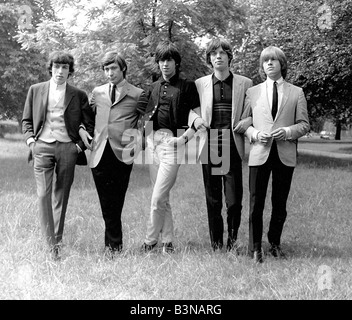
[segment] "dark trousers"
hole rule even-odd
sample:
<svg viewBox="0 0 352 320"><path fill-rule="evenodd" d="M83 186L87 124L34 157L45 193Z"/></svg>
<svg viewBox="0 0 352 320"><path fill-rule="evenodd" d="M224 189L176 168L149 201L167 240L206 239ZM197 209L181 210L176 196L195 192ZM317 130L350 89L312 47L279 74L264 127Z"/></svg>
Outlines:
<svg viewBox="0 0 352 320"><path fill-rule="evenodd" d="M107 143L101 159L97 167L92 168L93 177L97 190L103 217L105 224L105 246L113 250L122 250L122 230L121 215L125 199L125 195L128 187L131 171L134 164L127 164L117 159L108 142Z"/></svg>
<svg viewBox="0 0 352 320"><path fill-rule="evenodd" d="M237 234L241 221L242 199L243 195L242 172L242 163L235 146L233 146L234 150L231 150L230 162L228 171L218 175L218 170L213 170L219 168L219 166L212 163L210 156L208 163L202 165L203 179L205 190L211 245L215 249L221 249L223 246L223 240L224 226L222 214L222 205L223 193L225 197L227 216L228 237L227 244L228 248L233 246L237 239Z"/></svg>
<svg viewBox="0 0 352 320"><path fill-rule="evenodd" d="M272 172L272 196L271 194L272 210L268 234L268 240L271 245L279 245L284 224L287 216L286 205L290 189L294 168L284 165L279 158L276 142L274 141L268 158L265 164L258 166L253 166L249 167L249 181L250 201L249 224L249 251L261 250L263 227L263 214L267 189L270 175Z"/></svg>

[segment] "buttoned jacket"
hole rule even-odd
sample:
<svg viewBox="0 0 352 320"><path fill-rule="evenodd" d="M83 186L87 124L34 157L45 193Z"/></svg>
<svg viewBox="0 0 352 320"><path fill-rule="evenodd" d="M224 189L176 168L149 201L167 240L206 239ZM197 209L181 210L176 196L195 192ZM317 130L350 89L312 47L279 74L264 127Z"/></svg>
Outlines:
<svg viewBox="0 0 352 320"><path fill-rule="evenodd" d="M89 165L92 169L99 164L108 139L111 147L116 157L121 161L128 163L133 160L136 150L136 145L137 139L136 135L137 129L137 124L140 114L137 108L137 103L143 91L142 89L134 86L127 81L122 88L119 96L113 104L111 101L109 91L109 83L103 85L95 88L92 93L90 105L95 114L95 124L93 144L93 149L90 155L89 161Z"/></svg>
<svg viewBox="0 0 352 320"><path fill-rule="evenodd" d="M253 133L257 130L269 133L280 127L284 127L289 128L291 135L285 140L278 140L277 143L278 154L282 163L288 166L296 166L297 158L297 139L307 133L310 128L307 110L307 103L302 88L296 86L285 81L283 84L283 94L282 101L274 120L271 113L271 108L269 104L266 81L251 88L247 92L245 102L245 111L243 117L252 116L253 125L247 129L246 134L251 143L249 157L249 166L256 166L264 164L268 158L273 140L265 145L253 139Z"/></svg>
<svg viewBox="0 0 352 320"><path fill-rule="evenodd" d="M179 94L174 94L171 100L170 109L170 122L172 127L171 130L175 136L181 135L188 126L188 119L190 110L199 107L199 98L194 81L181 78L176 76L171 84L179 89ZM144 114L140 121L139 126L142 131L154 127L152 125L148 126L148 123L154 120L154 116L159 108L159 101L160 91L162 87L163 77L151 84L148 92L141 96L138 106L139 111ZM147 136L150 132L147 130L146 134Z"/></svg>

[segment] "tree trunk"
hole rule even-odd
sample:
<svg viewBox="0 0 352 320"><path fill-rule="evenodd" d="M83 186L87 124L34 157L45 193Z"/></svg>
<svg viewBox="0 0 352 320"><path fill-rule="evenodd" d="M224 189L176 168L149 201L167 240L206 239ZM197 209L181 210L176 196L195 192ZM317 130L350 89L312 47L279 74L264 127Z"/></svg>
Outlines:
<svg viewBox="0 0 352 320"><path fill-rule="evenodd" d="M341 122L338 120L336 120L336 127L335 140L341 140Z"/></svg>

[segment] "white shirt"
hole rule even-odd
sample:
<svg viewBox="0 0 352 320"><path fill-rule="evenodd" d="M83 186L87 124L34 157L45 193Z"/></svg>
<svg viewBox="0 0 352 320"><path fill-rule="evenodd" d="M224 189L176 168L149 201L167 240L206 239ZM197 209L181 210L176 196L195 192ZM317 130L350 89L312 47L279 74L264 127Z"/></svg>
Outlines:
<svg viewBox="0 0 352 320"><path fill-rule="evenodd" d="M266 82L267 94L269 96L267 96L270 108L272 108L272 102L273 92L274 80L267 78ZM276 80L277 84L278 98L278 112L282 103L283 93L283 89L284 79L281 77L280 79Z"/></svg>
<svg viewBox="0 0 352 320"><path fill-rule="evenodd" d="M122 89L126 83L126 80L124 79L116 85L115 97L115 101L114 102L118 100L122 91ZM110 83L110 87L109 92L110 90L110 95L111 97L111 92L113 85L113 83Z"/></svg>
<svg viewBox="0 0 352 320"><path fill-rule="evenodd" d="M274 83L275 81L267 77L266 83L267 93L267 97L270 108L271 110L272 106L273 89ZM277 85L278 97L278 112L279 110L282 104L283 94L283 85L285 81L282 77L277 80L276 79ZM259 130L255 130L252 135L251 137L251 141L256 141L259 133L260 132ZM286 138L289 139L291 138L291 132L290 128L286 127L282 127L286 132ZM276 117L278 113L277 111Z"/></svg>

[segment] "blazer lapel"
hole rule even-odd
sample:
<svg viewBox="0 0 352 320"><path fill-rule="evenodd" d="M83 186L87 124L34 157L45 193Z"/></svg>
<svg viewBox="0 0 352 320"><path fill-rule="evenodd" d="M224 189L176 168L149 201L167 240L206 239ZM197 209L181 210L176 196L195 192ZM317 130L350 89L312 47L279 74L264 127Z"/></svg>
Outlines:
<svg viewBox="0 0 352 320"><path fill-rule="evenodd" d="M272 121L274 121L273 117L272 119L271 107L269 103L268 94L269 94L267 84L267 82L266 81L261 84L261 91L262 97L261 95L260 101L263 101L263 110L265 115Z"/></svg>
<svg viewBox="0 0 352 320"><path fill-rule="evenodd" d="M232 97L232 122L236 121L234 120L236 119L240 119L242 108L240 107L239 106L240 101L239 101L243 87L243 82L236 78L235 74L233 77Z"/></svg>
<svg viewBox="0 0 352 320"><path fill-rule="evenodd" d="M113 104L114 105L118 103L127 95L130 88L129 87L127 83L122 87L122 88L121 92L118 98Z"/></svg>
<svg viewBox="0 0 352 320"><path fill-rule="evenodd" d="M41 104L40 109L41 107L41 113L42 111L44 115L46 112L46 110L48 102L49 90L50 81L46 81L48 82L45 82L42 88L42 97Z"/></svg>
<svg viewBox="0 0 352 320"><path fill-rule="evenodd" d="M203 98L205 102L205 107L203 111L202 109L202 116L207 122L210 126L212 120L213 102L213 96L212 79L212 75L209 75L208 77L204 79ZM203 113L204 110L204 115Z"/></svg>
<svg viewBox="0 0 352 320"><path fill-rule="evenodd" d="M291 89L289 84L286 82L284 82L283 85L283 94L281 103L280 107L278 111L277 118L283 111L283 110L285 107L288 100L289 94Z"/></svg>
<svg viewBox="0 0 352 320"><path fill-rule="evenodd" d="M66 88L64 104L64 111L66 110L74 95L74 91L73 91L71 86L68 84L67 83Z"/></svg>

